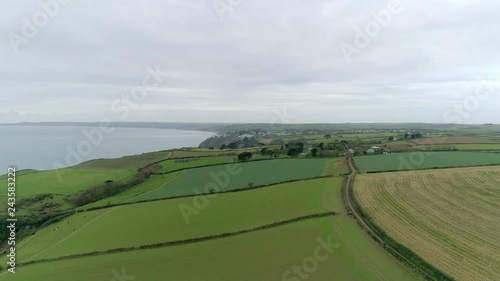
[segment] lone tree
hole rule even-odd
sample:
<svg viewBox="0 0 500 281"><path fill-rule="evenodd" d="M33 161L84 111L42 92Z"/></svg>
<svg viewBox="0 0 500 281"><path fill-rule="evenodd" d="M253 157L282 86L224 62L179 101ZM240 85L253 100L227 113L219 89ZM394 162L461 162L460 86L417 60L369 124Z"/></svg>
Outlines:
<svg viewBox="0 0 500 281"><path fill-rule="evenodd" d="M252 153L248 152L243 152L238 155L238 161L242 162L243 161L250 161L248 160L252 159Z"/></svg>
<svg viewBox="0 0 500 281"><path fill-rule="evenodd" d="M317 150L317 148L313 148L311 151L312 158L313 157L317 157L318 148Z"/></svg>
<svg viewBox="0 0 500 281"><path fill-rule="evenodd" d="M223 144L220 146L220 150L223 150L227 148L227 145Z"/></svg>
<svg viewBox="0 0 500 281"><path fill-rule="evenodd" d="M422 138L422 134L418 132L416 133L411 135L411 138L415 139L416 138Z"/></svg>
<svg viewBox="0 0 500 281"><path fill-rule="evenodd" d="M326 134L324 135L325 139L330 139L331 137L331 135L330 134Z"/></svg>
<svg viewBox="0 0 500 281"><path fill-rule="evenodd" d="M394 137L392 136L387 139L390 141L394 141Z"/></svg>

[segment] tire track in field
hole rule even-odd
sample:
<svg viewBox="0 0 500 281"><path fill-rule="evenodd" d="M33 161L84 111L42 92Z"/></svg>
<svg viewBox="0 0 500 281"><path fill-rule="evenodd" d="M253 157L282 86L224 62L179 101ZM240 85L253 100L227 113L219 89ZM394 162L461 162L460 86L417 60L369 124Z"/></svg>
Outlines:
<svg viewBox="0 0 500 281"><path fill-rule="evenodd" d="M362 254L353 247L352 243L350 243L348 238L343 234L341 228L340 230L336 223L336 220L339 220L339 216L332 221L332 228L334 232L341 239L342 245L345 245L347 250L351 253L353 257L378 279L377 280L383 281L388 280L384 278L383 274L375 268L371 266L368 260L364 258ZM323 206L328 210L334 208L329 205L329 199L332 195L335 196L339 194L331 194L328 192L324 192L322 199ZM340 215L344 215L348 214L344 210Z"/></svg>
<svg viewBox="0 0 500 281"><path fill-rule="evenodd" d="M158 188L139 194L138 195L131 198L130 199L123 202L124 203L135 202L131 199L134 199L138 197L146 195L150 193L158 191L171 181L175 179L180 176L188 170L181 170L179 174L166 181L165 183L161 184ZM146 201L135 201L136 203L143 202L148 202Z"/></svg>
<svg viewBox="0 0 500 281"><path fill-rule="evenodd" d="M73 236L83 229L87 227L94 222L118 208L123 207L121 206L117 206L115 207L109 208L108 210L86 222L86 223L79 227L74 231L70 234L66 236L62 239L46 248L35 254L26 259L27 261L31 260L50 249L51 249L56 246L57 246L66 241ZM170 179L165 183L161 185L158 189L164 186L165 184L179 176L181 173L180 174ZM136 197L133 197L123 202L125 203L129 202Z"/></svg>
<svg viewBox="0 0 500 281"><path fill-rule="evenodd" d="M341 239L342 245L345 245L347 249L360 263L374 275L377 279L378 280L384 281L386 280L381 272L375 268L371 266L368 260L364 258L363 259L363 254L356 250L349 241L349 240L342 232L336 224L335 222L332 222L332 228L339 238Z"/></svg>

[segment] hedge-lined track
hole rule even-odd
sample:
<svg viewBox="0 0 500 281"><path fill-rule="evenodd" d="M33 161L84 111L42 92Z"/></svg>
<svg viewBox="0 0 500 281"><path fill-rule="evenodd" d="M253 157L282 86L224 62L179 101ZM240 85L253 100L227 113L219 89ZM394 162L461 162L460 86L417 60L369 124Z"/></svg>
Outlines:
<svg viewBox="0 0 500 281"><path fill-rule="evenodd" d="M498 280L500 276L500 235L500 199L500 167L479 167L477 168L467 168L389 173L370 175L358 175L355 184L355 195L363 208L376 223L395 239L427 261L459 280Z"/></svg>
<svg viewBox="0 0 500 281"><path fill-rule="evenodd" d="M413 252L391 238L377 225L371 219L361 207L358 201L351 190L355 179L356 170L351 157L347 162L351 172L349 176L345 178L342 190L342 197L347 209L348 213L353 215L360 226L367 231L370 236L382 246L391 254L406 265L418 271L421 276L427 280L441 280L443 281L452 280L450 277L436 269L431 265L424 261Z"/></svg>

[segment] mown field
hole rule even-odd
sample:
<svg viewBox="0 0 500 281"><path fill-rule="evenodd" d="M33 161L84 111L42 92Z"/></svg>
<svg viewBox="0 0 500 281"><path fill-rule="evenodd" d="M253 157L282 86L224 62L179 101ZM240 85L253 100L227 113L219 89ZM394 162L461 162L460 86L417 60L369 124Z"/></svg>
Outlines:
<svg viewBox="0 0 500 281"><path fill-rule="evenodd" d="M435 171L416 171L363 175L357 175L354 187L355 195L363 208L379 227L394 239L410 249L422 258L457 280L500 280L500 207L500 167L477 167L475 168L460 168Z"/></svg>
<svg viewBox="0 0 500 281"><path fill-rule="evenodd" d="M253 162L237 163L191 169L183 171L180 175L157 189L148 193L135 197L132 201L139 201L207 193L212 189L215 191L227 191L247 188L300 179L317 177L325 175L332 175L338 171L330 168L329 161L337 162L339 159L280 159L276 160L258 161ZM338 170L342 169L340 165Z"/></svg>
<svg viewBox="0 0 500 281"><path fill-rule="evenodd" d="M69 218L70 224L64 221L59 224L59 231L54 231L54 224L21 243L18 253L24 259L34 255L38 258L62 254L76 250L83 251L106 248L110 245L128 245L177 237L182 237L254 225L314 211L331 210L340 211L339 215L322 218L311 219L227 238L183 245L102 255L29 265L19 267L16 274L0 273L1 280L75 280L79 281L98 280L112 280L123 272L137 280L247 280L302 280L292 270L294 265L299 266L307 276L307 280L327 280L334 276L336 280L420 280L398 262L374 244L366 234L358 228L355 222L343 215L343 206L340 198L341 178L328 178L280 185L237 193L221 194L211 200L208 206L186 226L176 206L188 198L138 204L113 208L100 218L82 223L82 215L89 219L101 212L85 212ZM318 248L321 256L312 270L304 270L303 262L314 258ZM327 246L322 246L318 239L332 242ZM76 224L82 225L72 233L71 227Z"/></svg>
<svg viewBox="0 0 500 281"><path fill-rule="evenodd" d="M358 156L354 157L355 164L359 171L363 173L391 171L396 171L439 168L474 166L500 165L500 154L496 153L470 152L454 152L419 152L397 153L379 155L363 156Z"/></svg>

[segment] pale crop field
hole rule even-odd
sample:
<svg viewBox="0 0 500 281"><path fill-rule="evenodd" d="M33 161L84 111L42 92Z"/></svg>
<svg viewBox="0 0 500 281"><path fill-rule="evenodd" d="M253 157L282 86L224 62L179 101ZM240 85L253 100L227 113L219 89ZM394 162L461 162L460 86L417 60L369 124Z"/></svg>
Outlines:
<svg viewBox="0 0 500 281"><path fill-rule="evenodd" d="M380 227L390 236L442 271L459 280L500 280L500 167L479 167L475 168L462 168L439 170L416 171L362 175L357 175L354 187L354 193L361 206L375 222Z"/></svg>

